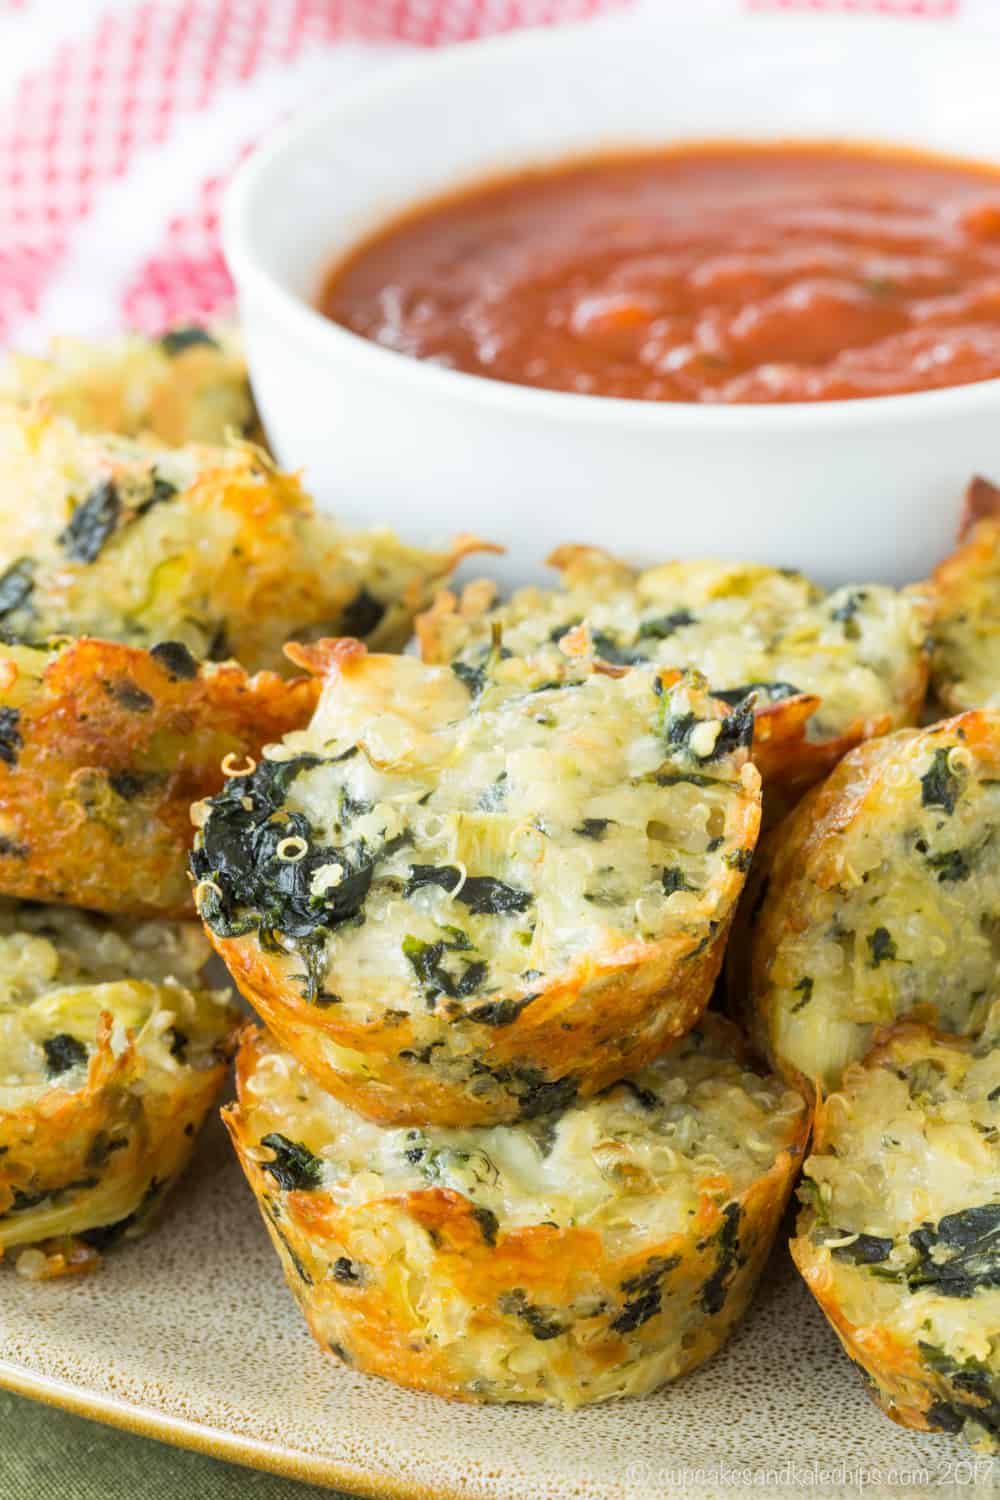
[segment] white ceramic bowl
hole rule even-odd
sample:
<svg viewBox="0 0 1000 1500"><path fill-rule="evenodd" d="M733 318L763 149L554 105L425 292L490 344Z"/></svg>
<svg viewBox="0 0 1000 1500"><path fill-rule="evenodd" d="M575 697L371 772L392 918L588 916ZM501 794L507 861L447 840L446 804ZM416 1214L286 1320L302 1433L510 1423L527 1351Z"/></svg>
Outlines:
<svg viewBox="0 0 1000 1500"><path fill-rule="evenodd" d="M653 15L467 45L395 66L277 134L243 166L229 193L224 228L226 253L236 279L254 383L267 427L282 463L304 469L307 486L346 520L389 523L414 540L437 539L458 528L473 528L508 545L507 577L535 575L547 550L565 540L599 543L638 561L693 554L745 557L796 567L828 581L920 578L952 545L961 488L974 470L1000 477L1000 379L951 390L850 402L715 407L649 403L540 391L453 372L381 348L325 320L313 307L324 270L388 217L436 193L498 171L608 148L713 138L858 140L904 144L1000 161L1000 44L926 22L824 22L755 17L721 26L674 26Z"/></svg>

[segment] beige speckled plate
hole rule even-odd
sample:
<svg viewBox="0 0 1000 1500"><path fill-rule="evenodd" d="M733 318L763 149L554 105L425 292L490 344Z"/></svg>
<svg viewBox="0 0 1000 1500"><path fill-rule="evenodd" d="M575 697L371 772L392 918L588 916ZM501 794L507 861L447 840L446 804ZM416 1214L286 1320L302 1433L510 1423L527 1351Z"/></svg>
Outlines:
<svg viewBox="0 0 1000 1500"><path fill-rule="evenodd" d="M347 1371L315 1348L285 1287L250 1194L217 1126L157 1233L112 1255L92 1277L33 1285L0 1264L0 1384L100 1420L285 1475L400 1500L648 1500L685 1493L711 1497L743 1488L765 1488L769 1496L857 1494L862 1474L870 1496L966 1495L996 1485L1000 1471L945 1439L895 1429L873 1406L782 1252L752 1312L728 1348L706 1367L654 1398L567 1414L530 1407L480 1408L453 1404Z"/></svg>

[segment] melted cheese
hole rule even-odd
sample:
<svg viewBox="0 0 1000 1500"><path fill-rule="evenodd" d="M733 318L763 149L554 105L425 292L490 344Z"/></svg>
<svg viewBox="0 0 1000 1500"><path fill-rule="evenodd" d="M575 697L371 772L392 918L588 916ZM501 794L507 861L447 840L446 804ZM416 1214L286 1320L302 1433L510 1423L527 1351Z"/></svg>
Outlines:
<svg viewBox="0 0 1000 1500"><path fill-rule="evenodd" d="M289 780L277 821L303 817L310 833L285 851L291 862L324 847L326 861L311 877L311 893L320 899L367 862L375 868L357 920L322 922L325 987L337 995L338 1013L366 1017L376 1008L425 1015L436 1000L420 970L420 953L441 942L444 964L460 992L436 1007L453 1016L488 1000L529 994L579 964L610 961L630 944L650 944L674 933L693 947L728 919L749 855L742 815L759 797L759 780L742 745L716 752L724 716L695 682L683 681L661 695L657 673L643 668L617 680L563 663L559 680L518 658L497 663L491 681L477 700L454 673L403 657L368 657L331 674L312 725L266 753L270 764L315 757ZM485 911L473 893L481 881L502 882L497 905ZM228 888L242 921L253 910L239 889ZM294 934L283 935L280 916L271 926L291 954L299 947ZM213 803L200 842L212 846ZM684 743L669 743L670 725L683 727ZM226 882L226 871L208 870L208 882ZM472 970L480 978L466 991L462 978Z"/></svg>
<svg viewBox="0 0 1000 1500"><path fill-rule="evenodd" d="M811 742L833 741L861 724L869 734L910 722L927 629L925 604L917 595L900 593L881 585L848 586L827 595L800 574L758 565L703 561L671 562L639 573L593 549L565 548L554 556L564 575L559 590L528 588L491 607L484 585L472 585L459 609L437 608L420 629L428 660L478 663L488 648L492 627L501 626L504 646L517 654L557 655L560 633L585 620L597 652L614 661L642 661L701 672L716 692L757 687L759 705L790 695L790 688L820 698L806 733Z"/></svg>

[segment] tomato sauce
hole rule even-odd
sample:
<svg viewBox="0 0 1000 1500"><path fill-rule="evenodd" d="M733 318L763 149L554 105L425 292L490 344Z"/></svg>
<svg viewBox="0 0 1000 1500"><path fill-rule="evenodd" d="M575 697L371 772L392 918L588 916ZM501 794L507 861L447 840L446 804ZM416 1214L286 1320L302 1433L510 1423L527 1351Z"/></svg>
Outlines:
<svg viewBox="0 0 1000 1500"><path fill-rule="evenodd" d="M797 144L747 146L712 144L597 159L527 172L424 205L381 231L333 269L321 294L320 309L332 320L390 350L483 377L546 389L655 401L736 403L810 401L871 397L960 385L1000 376L1000 168L887 149Z"/></svg>

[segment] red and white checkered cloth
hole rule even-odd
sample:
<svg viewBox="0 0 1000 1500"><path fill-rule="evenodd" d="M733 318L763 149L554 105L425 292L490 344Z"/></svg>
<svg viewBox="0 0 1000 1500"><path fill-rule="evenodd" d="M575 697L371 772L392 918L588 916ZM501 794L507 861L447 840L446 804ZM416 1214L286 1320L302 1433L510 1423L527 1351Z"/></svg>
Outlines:
<svg viewBox="0 0 1000 1500"><path fill-rule="evenodd" d="M272 124L315 97L323 97L407 48L438 46L528 25L558 24L641 4L671 16L724 19L741 11L876 14L934 21L945 19L1000 25L1000 0L0 0L0 342L37 348L53 330L96 335L128 324L156 333L171 323L224 313L233 291L218 245L218 209L225 182L239 160Z"/></svg>

